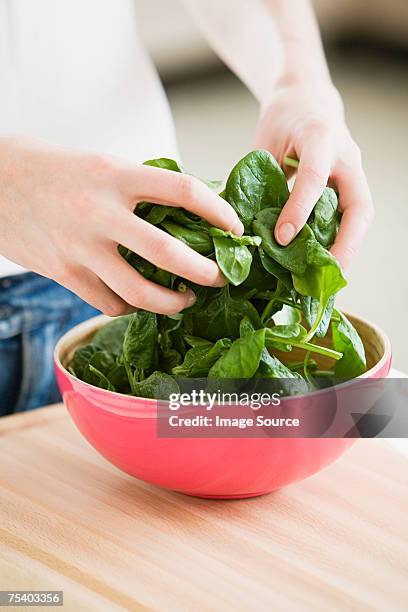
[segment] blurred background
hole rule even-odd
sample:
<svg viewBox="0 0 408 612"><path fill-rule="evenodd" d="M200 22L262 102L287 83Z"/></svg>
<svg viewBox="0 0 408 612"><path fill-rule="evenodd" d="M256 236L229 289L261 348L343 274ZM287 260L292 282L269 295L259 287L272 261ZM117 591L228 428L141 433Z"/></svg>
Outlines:
<svg viewBox="0 0 408 612"><path fill-rule="evenodd" d="M376 206L376 219L362 251L349 272L349 286L339 295L339 306L366 317L381 326L390 336L393 346L395 367L408 372L408 339L406 318L408 301L408 163L407 149L408 123L408 0L315 0L315 5L333 78L344 99L349 126L363 153L364 163ZM245 87L222 64L208 46L179 0L138 0L138 8L141 33L164 81L174 115L182 158L185 166L196 174L206 178L225 178L235 162L253 147L253 135L258 113L257 104Z"/></svg>

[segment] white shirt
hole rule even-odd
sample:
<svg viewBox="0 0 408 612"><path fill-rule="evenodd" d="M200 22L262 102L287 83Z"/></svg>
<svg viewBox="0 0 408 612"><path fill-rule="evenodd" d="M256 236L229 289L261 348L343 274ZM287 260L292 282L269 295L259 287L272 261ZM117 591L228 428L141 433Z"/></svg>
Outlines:
<svg viewBox="0 0 408 612"><path fill-rule="evenodd" d="M27 134L44 138L58 144L117 155L133 161L140 161L159 156L178 157L173 123L168 103L157 74L139 39L133 0L0 0L0 134ZM20 267L0 256L0 277L24 271Z"/></svg>

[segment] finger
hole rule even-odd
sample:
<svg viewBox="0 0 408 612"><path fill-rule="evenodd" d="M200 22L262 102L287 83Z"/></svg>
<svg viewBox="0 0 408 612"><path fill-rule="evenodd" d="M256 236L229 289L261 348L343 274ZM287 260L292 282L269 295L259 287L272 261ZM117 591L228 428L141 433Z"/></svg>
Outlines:
<svg viewBox="0 0 408 612"><path fill-rule="evenodd" d="M117 218L115 225L110 234L112 239L145 258L156 266L201 285L218 287L225 285L226 281L215 262L201 255L177 239L157 227L134 215L130 212Z"/></svg>
<svg viewBox="0 0 408 612"><path fill-rule="evenodd" d="M189 175L144 165L124 171L123 176L123 183L127 192L127 196L132 199L136 197L139 202L145 200L159 204L182 207L207 220L210 224L239 235L243 234L244 228L237 214L228 202L219 196L201 181Z"/></svg>
<svg viewBox="0 0 408 612"><path fill-rule="evenodd" d="M360 247L367 230L373 219L374 211L372 200L368 184L362 168L355 170L347 169L340 173L334 173L334 179L336 183L339 194L339 205L343 213L339 231L336 237L335 242L331 250L332 254L336 257L344 268L348 266Z"/></svg>
<svg viewBox="0 0 408 612"><path fill-rule="evenodd" d="M300 152L299 166L295 183L289 198L284 206L276 224L275 235L278 242L284 246L291 242L304 225L327 184L330 172L332 152L330 138L309 139Z"/></svg>
<svg viewBox="0 0 408 612"><path fill-rule="evenodd" d="M119 254L107 252L100 252L93 265L93 269L103 281L107 285L128 304L132 306L161 314L174 314L192 305L195 300L195 294L190 290L184 293L171 290L156 284L146 279L129 265Z"/></svg>
<svg viewBox="0 0 408 612"><path fill-rule="evenodd" d="M64 278L58 279L59 283L72 291L89 304L109 316L116 316L128 314L134 311L134 307L128 304L113 291L92 272L84 267L79 266L68 273Z"/></svg>

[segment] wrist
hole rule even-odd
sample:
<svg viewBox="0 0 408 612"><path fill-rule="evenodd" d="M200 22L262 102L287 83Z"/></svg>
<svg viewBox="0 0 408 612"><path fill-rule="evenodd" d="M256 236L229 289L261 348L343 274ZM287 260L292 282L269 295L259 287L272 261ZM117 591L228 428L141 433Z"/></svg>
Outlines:
<svg viewBox="0 0 408 612"><path fill-rule="evenodd" d="M303 99L308 107L313 100L316 106L325 108L340 115L344 115L344 107L341 95L330 79L321 78L311 79L307 76L297 75L286 73L276 83L274 90L270 96L263 99L260 107L264 109L278 98L282 98L291 101L297 101L301 104Z"/></svg>
<svg viewBox="0 0 408 612"><path fill-rule="evenodd" d="M277 89L286 88L304 88L306 87L313 91L322 92L331 91L335 89L335 88L328 71L320 70L313 68L308 69L308 67L303 64L297 67L284 70L277 81L276 86Z"/></svg>

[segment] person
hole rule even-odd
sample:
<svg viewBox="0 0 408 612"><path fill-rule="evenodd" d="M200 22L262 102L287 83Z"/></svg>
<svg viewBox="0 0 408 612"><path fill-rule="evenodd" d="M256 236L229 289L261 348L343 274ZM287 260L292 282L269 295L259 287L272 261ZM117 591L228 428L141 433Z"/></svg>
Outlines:
<svg viewBox="0 0 408 612"><path fill-rule="evenodd" d="M52 351L57 338L70 327L100 311L114 317L142 308L159 313L175 313L194 303L194 292L177 293L144 279L119 256L116 246L121 243L160 267L205 286L220 286L225 281L215 263L193 251L179 241L132 214L137 203L143 200L182 206L223 229L242 234L243 227L231 206L194 177L141 165L144 159L162 156L179 158L169 105L156 72L141 43L136 26L134 0L38 0L33 4L18 0L0 0L0 70L2 89L0 108L0 414L25 410L58 400L58 393L52 369ZM261 110L254 146L271 150L289 177L293 169L284 164L285 155L300 159L292 193L279 218L275 232L279 244L287 245L301 229L328 181L338 189L343 216L340 230L332 250L344 267L355 254L371 220L373 208L359 150L346 125L342 100L331 80L320 41L320 35L309 0L183 0L214 49L257 98Z"/></svg>

